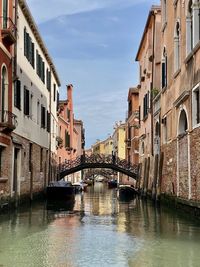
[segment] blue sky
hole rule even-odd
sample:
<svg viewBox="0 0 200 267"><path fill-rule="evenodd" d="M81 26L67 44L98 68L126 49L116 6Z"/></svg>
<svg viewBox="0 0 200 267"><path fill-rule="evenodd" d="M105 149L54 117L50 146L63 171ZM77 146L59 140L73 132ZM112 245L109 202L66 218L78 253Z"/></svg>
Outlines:
<svg viewBox="0 0 200 267"><path fill-rule="evenodd" d="M152 4L159 4L160 0L50 0L26 0L29 6L56 67L62 84L60 91L61 99L66 98L66 89L65 85L71 83L74 85L74 100L75 118L83 120L86 131L86 147L88 147L98 139L104 139L113 132L113 126L115 122L120 120L124 121L127 108L127 96L129 88L138 84L138 68L135 59L136 54L145 25L149 10Z"/></svg>

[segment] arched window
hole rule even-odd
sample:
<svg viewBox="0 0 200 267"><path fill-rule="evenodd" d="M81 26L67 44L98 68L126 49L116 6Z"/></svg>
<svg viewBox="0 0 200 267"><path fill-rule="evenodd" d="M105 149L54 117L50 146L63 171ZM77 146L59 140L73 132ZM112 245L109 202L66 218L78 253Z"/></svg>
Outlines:
<svg viewBox="0 0 200 267"><path fill-rule="evenodd" d="M192 4L193 6L192 0L190 0L188 4L188 13L186 19L186 41L187 53L188 55L191 51L193 47L193 13Z"/></svg>
<svg viewBox="0 0 200 267"><path fill-rule="evenodd" d="M165 88L167 85L167 55L165 46L163 50L162 61L162 88Z"/></svg>
<svg viewBox="0 0 200 267"><path fill-rule="evenodd" d="M187 131L188 127L187 117L186 114L185 110L182 110L179 118L179 134L183 134Z"/></svg>
<svg viewBox="0 0 200 267"><path fill-rule="evenodd" d="M200 1L198 0L190 0L188 3L187 11L186 24L186 40L187 54L189 54L199 41L200 39Z"/></svg>
<svg viewBox="0 0 200 267"><path fill-rule="evenodd" d="M5 66L3 66L1 76L1 120L3 123L5 116L5 111L7 110L8 106L8 81L7 70Z"/></svg>
<svg viewBox="0 0 200 267"><path fill-rule="evenodd" d="M180 67L180 25L179 21L177 21L175 26L174 39L174 72L176 72Z"/></svg>

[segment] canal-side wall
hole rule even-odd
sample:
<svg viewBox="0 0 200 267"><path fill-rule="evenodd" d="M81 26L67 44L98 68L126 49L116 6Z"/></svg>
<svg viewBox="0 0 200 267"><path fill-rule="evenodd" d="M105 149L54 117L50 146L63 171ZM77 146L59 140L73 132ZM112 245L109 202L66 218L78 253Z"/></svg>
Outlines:
<svg viewBox="0 0 200 267"><path fill-rule="evenodd" d="M11 146L7 148L7 154L4 154L11 160L5 161L4 172L5 170L4 176L8 178L3 180L5 181L0 181L0 210L6 207L12 207L24 202L28 202L29 200L33 200L35 197L44 193L44 190L49 181L49 152L47 148L42 147L37 144L33 143L26 139L13 133L12 136L12 140L13 142ZM16 162L14 158L16 148L18 152ZM53 166L50 167L53 169Z"/></svg>

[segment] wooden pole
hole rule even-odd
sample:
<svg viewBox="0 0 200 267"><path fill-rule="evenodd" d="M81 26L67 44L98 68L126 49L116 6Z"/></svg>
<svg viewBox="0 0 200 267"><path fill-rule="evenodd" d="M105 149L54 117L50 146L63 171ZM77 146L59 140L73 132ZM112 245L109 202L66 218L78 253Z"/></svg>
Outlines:
<svg viewBox="0 0 200 267"><path fill-rule="evenodd" d="M156 199L157 190L156 192L157 187L156 189L157 185L158 169L158 163L159 155L157 154L155 155L154 166L154 175L153 182L152 195L152 199L155 200L156 200Z"/></svg>
<svg viewBox="0 0 200 267"><path fill-rule="evenodd" d="M161 193L162 179L163 161L164 163L164 153L162 152L160 156L159 169L159 177L158 181L157 196L157 200L161 199L160 198Z"/></svg>

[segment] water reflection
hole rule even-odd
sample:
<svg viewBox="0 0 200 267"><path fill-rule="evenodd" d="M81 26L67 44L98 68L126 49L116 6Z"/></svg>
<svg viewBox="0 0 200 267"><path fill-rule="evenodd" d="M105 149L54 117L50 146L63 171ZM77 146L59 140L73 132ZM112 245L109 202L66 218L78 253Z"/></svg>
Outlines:
<svg viewBox="0 0 200 267"><path fill-rule="evenodd" d="M128 202L119 202L116 194L116 190L107 190L103 184L99 183L93 187L89 188L87 193L78 194L74 202L70 203L66 203L57 207L44 203L38 203L29 208L21 208L18 212L0 215L0 266L9 267L25 267L29 266L40 267L53 267L68 266L72 267L97 266L105 267L110 266L122 267L129 266L155 267L168 266L199 266L200 258L199 254L200 246L200 226L198 222L183 218L173 212L166 211L161 209L152 207L150 203L135 199Z"/></svg>

